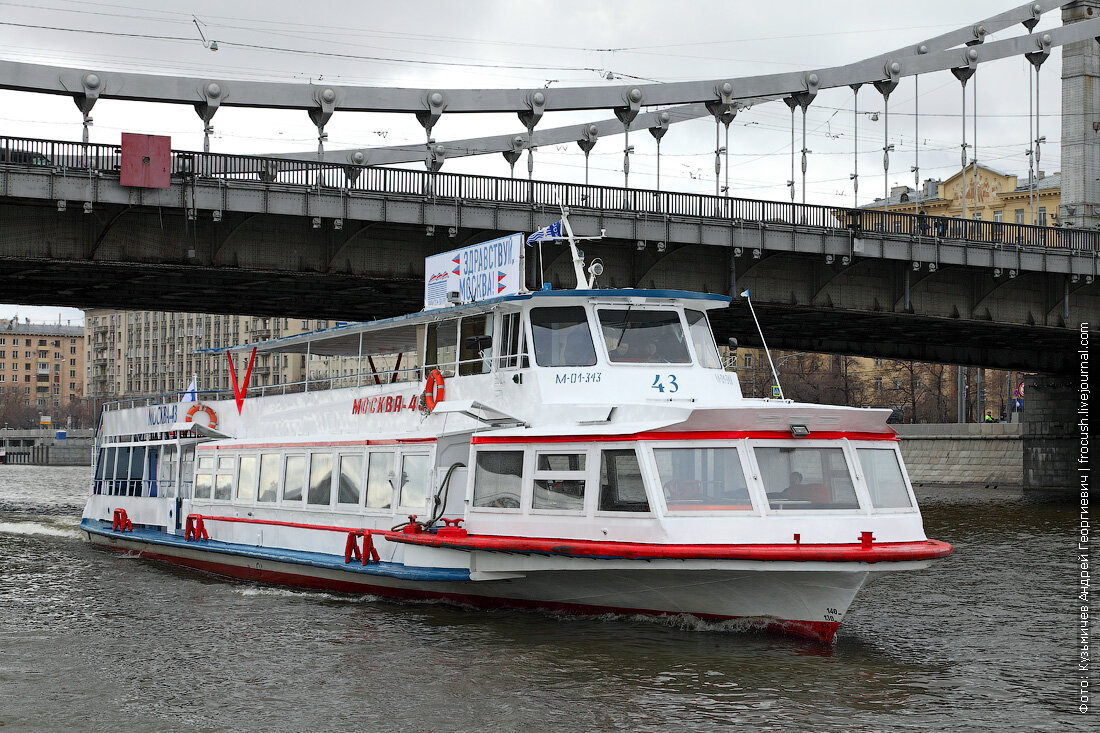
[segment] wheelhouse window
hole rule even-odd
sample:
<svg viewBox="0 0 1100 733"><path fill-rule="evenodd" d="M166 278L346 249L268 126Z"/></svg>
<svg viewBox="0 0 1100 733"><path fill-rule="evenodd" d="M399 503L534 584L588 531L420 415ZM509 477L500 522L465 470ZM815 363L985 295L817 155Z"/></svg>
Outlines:
<svg viewBox="0 0 1100 733"><path fill-rule="evenodd" d="M522 325L521 313L516 312L505 314L501 317L500 337L501 345L500 351L501 355L498 362L498 369L524 368L528 367L526 352L526 340Z"/></svg>
<svg viewBox="0 0 1100 733"><path fill-rule="evenodd" d="M685 312L690 334L699 364L702 368L717 369L722 369L723 365L719 356L707 316L702 311L687 309Z"/></svg>
<svg viewBox="0 0 1100 733"><path fill-rule="evenodd" d="M445 377L453 376L455 371L455 363L456 359L458 323L457 318L436 323L428 324L426 331L424 369L428 374L434 369L439 369Z"/></svg>
<svg viewBox="0 0 1100 733"><path fill-rule="evenodd" d="M747 486L747 480L736 448L691 448L653 449L654 456L668 511L745 511L753 509Z"/></svg>
<svg viewBox="0 0 1100 733"><path fill-rule="evenodd" d="M369 455L367 483L366 508L389 509L392 505L394 486L391 482L395 475L394 471L395 461L393 452L374 452Z"/></svg>
<svg viewBox="0 0 1100 733"><path fill-rule="evenodd" d="M522 486L523 451L482 451L477 453L474 483L473 506L480 507L519 509Z"/></svg>
<svg viewBox="0 0 1100 733"><path fill-rule="evenodd" d="M282 499L283 503L296 502L301 503L306 472L306 455L295 455L286 457L284 470L283 493Z"/></svg>
<svg viewBox="0 0 1100 733"><path fill-rule="evenodd" d="M402 464L400 490L400 506L409 507L423 507L427 499L428 487L429 459L427 455L420 454L402 456Z"/></svg>
<svg viewBox="0 0 1100 733"><path fill-rule="evenodd" d="M332 466L332 455L328 453L313 453L311 457L309 484L309 489L306 502L311 505L328 506L331 500Z"/></svg>
<svg viewBox="0 0 1100 733"><path fill-rule="evenodd" d="M586 480L586 453L553 452L555 453L537 453L533 486L532 509L577 512L583 511Z"/></svg>
<svg viewBox="0 0 1100 733"><path fill-rule="evenodd" d="M867 485L873 507L877 509L899 508L909 508L913 506L896 453L892 448L858 448L857 453Z"/></svg>
<svg viewBox="0 0 1100 733"><path fill-rule="evenodd" d="M547 367L592 366L596 364L596 357L589 325L584 307L578 306L532 308L530 315L536 362L540 366Z"/></svg>
<svg viewBox="0 0 1100 733"><path fill-rule="evenodd" d="M628 512L649 512L650 509L636 452L632 449L601 451L599 511Z"/></svg>
<svg viewBox="0 0 1100 733"><path fill-rule="evenodd" d="M275 502L277 497L279 481L279 473L280 455L275 453L263 453L260 458L260 466L257 496L258 502Z"/></svg>
<svg viewBox="0 0 1100 733"><path fill-rule="evenodd" d="M345 454L338 457L338 472L339 480L337 496L337 504L359 505L362 486L364 457L360 454Z"/></svg>
<svg viewBox="0 0 1100 733"><path fill-rule="evenodd" d="M859 506L848 465L842 449L838 447L758 447L754 449L770 508L779 510L858 509Z"/></svg>
<svg viewBox="0 0 1100 733"><path fill-rule="evenodd" d="M463 376L489 373L492 361L493 351L492 339L493 327L493 314L475 316L462 318L460 325L459 358L459 375ZM479 349L476 342L479 338L484 341L483 348Z"/></svg>
<svg viewBox="0 0 1100 733"><path fill-rule="evenodd" d="M614 363L691 363L679 314L675 311L627 309L598 309L598 315L610 361Z"/></svg>

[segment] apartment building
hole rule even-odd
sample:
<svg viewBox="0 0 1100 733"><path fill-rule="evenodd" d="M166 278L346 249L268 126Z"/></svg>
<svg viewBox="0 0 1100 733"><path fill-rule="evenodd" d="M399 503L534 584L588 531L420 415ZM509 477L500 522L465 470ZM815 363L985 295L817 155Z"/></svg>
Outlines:
<svg viewBox="0 0 1100 733"><path fill-rule="evenodd" d="M79 326L32 323L12 319L0 321L0 398L47 412L83 397L85 364L84 329Z"/></svg>
<svg viewBox="0 0 1100 733"><path fill-rule="evenodd" d="M195 353L207 349L219 349L235 345L295 335L336 325L334 321L303 319L257 317L234 315L98 309L85 311L86 357L88 366L85 393L98 399L135 395L163 394L186 389L193 375L198 375L198 390L226 390L232 388L226 353ZM258 354L252 370L250 386L271 386L306 380L306 359L304 355ZM314 357L309 360L310 379L354 374L358 366L354 360ZM243 381L245 361L238 361L238 379Z"/></svg>

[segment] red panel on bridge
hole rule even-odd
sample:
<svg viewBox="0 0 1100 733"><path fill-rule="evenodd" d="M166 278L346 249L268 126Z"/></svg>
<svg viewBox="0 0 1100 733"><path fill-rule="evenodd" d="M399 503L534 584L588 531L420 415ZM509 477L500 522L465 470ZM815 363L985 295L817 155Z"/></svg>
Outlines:
<svg viewBox="0 0 1100 733"><path fill-rule="evenodd" d="M170 188L170 179L171 140L169 136L162 136L127 133L122 133L120 183L124 186L155 188Z"/></svg>

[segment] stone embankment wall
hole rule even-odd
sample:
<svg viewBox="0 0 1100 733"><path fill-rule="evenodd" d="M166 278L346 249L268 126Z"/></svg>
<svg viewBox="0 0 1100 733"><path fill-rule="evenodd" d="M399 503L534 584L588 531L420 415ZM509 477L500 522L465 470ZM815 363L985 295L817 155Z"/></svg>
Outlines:
<svg viewBox="0 0 1100 733"><path fill-rule="evenodd" d="M1023 430L1021 424L995 423L991 424L936 424L894 425L901 440L901 448L912 483L916 486L936 486L966 488L997 488L1019 490L1023 485Z"/></svg>
<svg viewBox="0 0 1100 733"><path fill-rule="evenodd" d="M0 445L5 448L7 464L18 465L87 466L91 464L92 430L80 430L68 431L66 439L57 439L55 430L0 430Z"/></svg>

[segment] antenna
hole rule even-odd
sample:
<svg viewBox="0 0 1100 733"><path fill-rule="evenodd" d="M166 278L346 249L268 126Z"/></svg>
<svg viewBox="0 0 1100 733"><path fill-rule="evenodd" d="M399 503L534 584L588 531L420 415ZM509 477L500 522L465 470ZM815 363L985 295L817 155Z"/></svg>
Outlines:
<svg viewBox="0 0 1100 733"><path fill-rule="evenodd" d="M779 390L781 399L785 399L777 372L761 328L753 307L748 289L739 294L745 298L748 304L767 356L775 382L776 386Z"/></svg>

